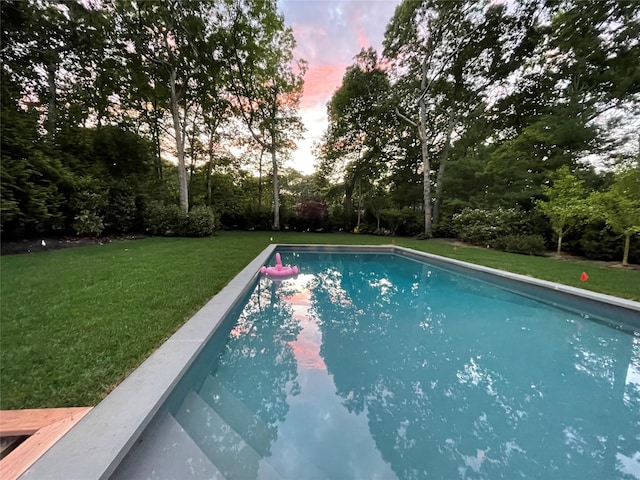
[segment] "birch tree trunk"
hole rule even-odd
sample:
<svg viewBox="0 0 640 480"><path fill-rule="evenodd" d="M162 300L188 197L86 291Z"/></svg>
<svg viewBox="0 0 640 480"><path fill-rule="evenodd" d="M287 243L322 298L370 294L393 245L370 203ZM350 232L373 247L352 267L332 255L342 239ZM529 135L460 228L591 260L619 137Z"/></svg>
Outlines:
<svg viewBox="0 0 640 480"><path fill-rule="evenodd" d="M430 171L430 162L429 151L427 141L426 126L427 116L425 100L425 91L427 84L427 56L422 63L421 93L419 101L419 122L418 127L421 144L421 149L423 164L423 193L424 213L425 227L424 234L426 238L432 237L432 219L431 196Z"/></svg>
<svg viewBox="0 0 640 480"><path fill-rule="evenodd" d="M446 136L444 148L440 160L436 183L435 197L433 211L433 225L438 226L440 219L440 209L442 198L444 174L450 150L451 138L454 126L454 113L453 108L449 111Z"/></svg>
<svg viewBox="0 0 640 480"><path fill-rule="evenodd" d="M272 136L271 154L272 156L273 180L274 209L274 219L273 230L280 230L280 205L279 188L278 169L276 151L276 145L274 136Z"/></svg>
<svg viewBox="0 0 640 480"><path fill-rule="evenodd" d="M178 94L176 90L176 81L177 73L175 68L172 68L170 74L171 105L170 106L173 122L177 150L178 168L179 194L180 204L184 211L188 212L189 207L187 178L185 165L184 150L184 146L178 100Z"/></svg>

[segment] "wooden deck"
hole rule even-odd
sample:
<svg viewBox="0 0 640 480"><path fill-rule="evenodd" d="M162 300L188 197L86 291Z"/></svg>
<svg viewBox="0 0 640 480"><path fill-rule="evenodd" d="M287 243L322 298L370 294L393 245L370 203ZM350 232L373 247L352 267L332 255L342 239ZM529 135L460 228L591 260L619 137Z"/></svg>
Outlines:
<svg viewBox="0 0 640 480"><path fill-rule="evenodd" d="M5 480L15 480L25 471L83 417L90 411L92 407L77 407L73 408L32 409L24 410L0 410L0 437L30 436L0 461L0 479Z"/></svg>

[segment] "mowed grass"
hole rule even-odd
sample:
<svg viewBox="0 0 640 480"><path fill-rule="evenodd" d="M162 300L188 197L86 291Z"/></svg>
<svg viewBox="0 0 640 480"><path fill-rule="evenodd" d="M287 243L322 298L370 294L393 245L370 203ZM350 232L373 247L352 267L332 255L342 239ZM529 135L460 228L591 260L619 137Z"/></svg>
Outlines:
<svg viewBox="0 0 640 480"><path fill-rule="evenodd" d="M360 235L259 232L222 232L218 236L201 239L157 238L23 255L2 257L0 281L0 408L7 409L95 405L158 347L265 247L272 243L363 244L394 244L636 300L640 300L640 272L604 267L593 263L524 256L442 242ZM579 278L583 270L589 274L589 281L582 283Z"/></svg>

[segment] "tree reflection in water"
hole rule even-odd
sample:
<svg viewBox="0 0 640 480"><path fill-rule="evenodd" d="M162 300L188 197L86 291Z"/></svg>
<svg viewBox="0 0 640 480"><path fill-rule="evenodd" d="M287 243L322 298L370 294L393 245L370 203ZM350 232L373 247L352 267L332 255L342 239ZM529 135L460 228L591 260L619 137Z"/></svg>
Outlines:
<svg viewBox="0 0 640 480"><path fill-rule="evenodd" d="M329 263L314 263L315 278L310 286L312 311L322 332L321 354L344 406L354 414L367 414L370 433L383 456L399 478L623 478L625 473L640 479L640 358L637 333L624 332L460 276L398 257L360 256L354 261L335 254Z"/></svg>
<svg viewBox="0 0 640 480"><path fill-rule="evenodd" d="M268 429L271 443L277 438L277 424L284 419L288 411L287 396L296 394L299 388L296 378L296 362L291 345L300 330L298 322L292 317L291 305L279 299L287 295L287 287L266 279L262 279L248 300L229 336L228 343L216 362L215 377L231 392L253 412ZM269 451L268 445L261 454L268 455Z"/></svg>

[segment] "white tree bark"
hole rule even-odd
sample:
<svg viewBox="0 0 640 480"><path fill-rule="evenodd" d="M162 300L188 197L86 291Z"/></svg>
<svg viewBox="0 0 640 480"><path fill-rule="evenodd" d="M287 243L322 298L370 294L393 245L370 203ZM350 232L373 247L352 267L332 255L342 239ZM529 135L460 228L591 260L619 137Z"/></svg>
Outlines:
<svg viewBox="0 0 640 480"><path fill-rule="evenodd" d="M170 70L170 79L171 103L170 108L173 120L174 132L177 150L178 168L179 192L179 196L180 204L184 211L188 212L189 207L187 179L184 154L184 145L178 100L178 94L176 90L176 81L177 73L175 67Z"/></svg>
<svg viewBox="0 0 640 480"><path fill-rule="evenodd" d="M425 225L424 234L426 238L432 237L432 214L431 197L430 158L428 146L426 129L427 115L425 99L425 91L427 87L427 57L425 56L422 65L421 92L419 100L419 120L418 127L421 146L423 173L423 193L424 215Z"/></svg>

